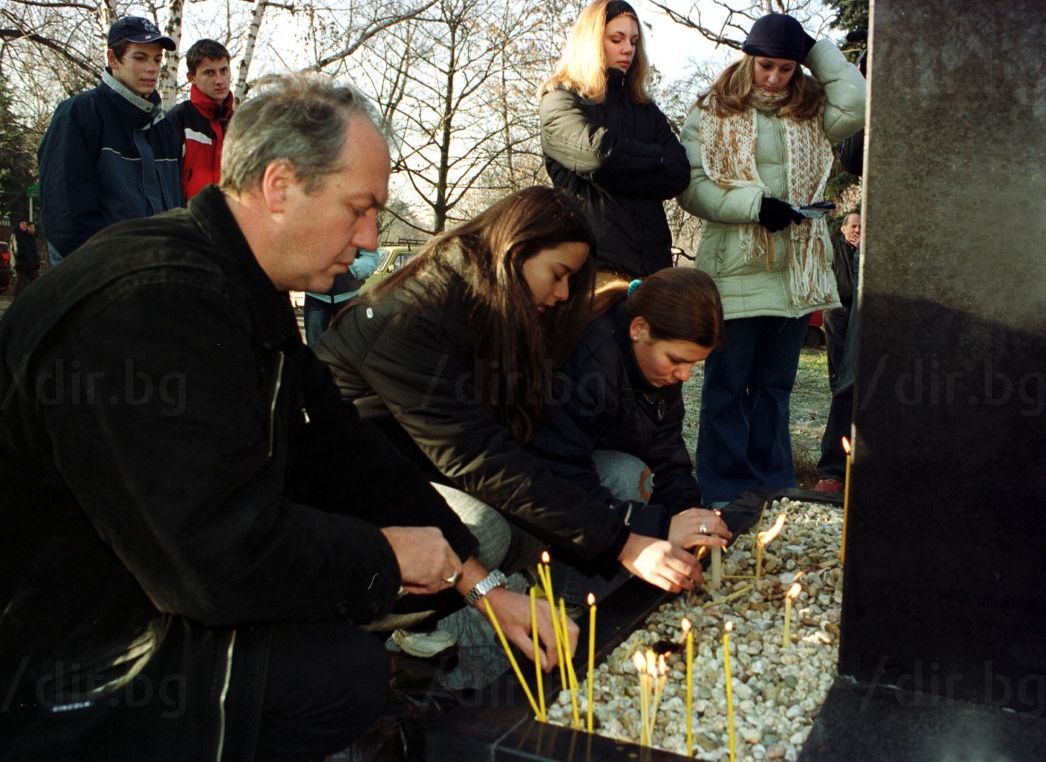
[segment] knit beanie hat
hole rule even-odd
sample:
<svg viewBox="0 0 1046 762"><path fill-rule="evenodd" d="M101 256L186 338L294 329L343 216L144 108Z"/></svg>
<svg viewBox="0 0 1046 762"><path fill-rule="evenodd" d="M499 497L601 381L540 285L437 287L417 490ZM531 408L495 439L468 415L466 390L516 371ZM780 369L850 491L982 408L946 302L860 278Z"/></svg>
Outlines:
<svg viewBox="0 0 1046 762"><path fill-rule="evenodd" d="M770 13L758 19L753 25L749 34L742 47L743 52L750 55L793 60L799 62L803 62L816 41L805 32L799 21L788 15L780 13Z"/></svg>

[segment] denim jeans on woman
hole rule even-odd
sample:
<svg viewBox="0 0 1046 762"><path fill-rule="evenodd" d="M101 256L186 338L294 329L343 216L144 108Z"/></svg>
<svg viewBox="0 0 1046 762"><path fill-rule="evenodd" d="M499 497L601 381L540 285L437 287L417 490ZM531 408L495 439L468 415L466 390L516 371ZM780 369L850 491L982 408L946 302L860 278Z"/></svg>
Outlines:
<svg viewBox="0 0 1046 762"><path fill-rule="evenodd" d="M788 318L766 316L725 320L723 342L706 360L701 402L696 460L697 479L706 505L731 501L744 491L758 485L784 488L796 486L790 436L790 396L795 380L800 352L810 317Z"/></svg>

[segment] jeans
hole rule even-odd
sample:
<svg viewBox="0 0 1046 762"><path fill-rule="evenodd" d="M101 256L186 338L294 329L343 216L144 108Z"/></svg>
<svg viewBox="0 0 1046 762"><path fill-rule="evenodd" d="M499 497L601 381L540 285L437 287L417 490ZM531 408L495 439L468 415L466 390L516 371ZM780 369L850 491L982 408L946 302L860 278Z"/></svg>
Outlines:
<svg viewBox="0 0 1046 762"><path fill-rule="evenodd" d="M335 313L348 302L333 304L329 301L320 300L306 293L304 300L303 319L307 346L314 348L320 337L327 329Z"/></svg>
<svg viewBox="0 0 1046 762"><path fill-rule="evenodd" d="M696 454L696 474L705 504L734 500L741 493L758 485L785 488L796 486L790 434L790 396L797 372L799 357L809 318L766 317L725 320L723 343L706 358Z"/></svg>

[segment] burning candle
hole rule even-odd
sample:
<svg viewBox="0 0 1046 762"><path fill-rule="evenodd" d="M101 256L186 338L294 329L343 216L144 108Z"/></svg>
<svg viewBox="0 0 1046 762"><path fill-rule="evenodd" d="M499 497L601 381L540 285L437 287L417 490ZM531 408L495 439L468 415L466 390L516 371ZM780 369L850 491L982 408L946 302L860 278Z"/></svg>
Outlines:
<svg viewBox="0 0 1046 762"><path fill-rule="evenodd" d="M597 612L594 595L590 592L587 597L587 602L589 606L589 627L588 660L587 703L587 714L586 723L588 733L593 733L594 689L594 657L596 626L596 616Z"/></svg>
<svg viewBox="0 0 1046 762"><path fill-rule="evenodd" d="M573 727L577 729L581 728L578 699L579 687L574 669L572 660L569 656L569 646L566 640L569 630L564 598L560 598L559 602L561 622L561 629L564 635L564 648L569 691L570 691L573 721Z"/></svg>
<svg viewBox="0 0 1046 762"><path fill-rule="evenodd" d="M488 599L484 596L483 601L489 619L497 635L510 664L530 704L536 715L539 715L539 708L534 698L510 647L492 607L491 606Z"/></svg>
<svg viewBox="0 0 1046 762"><path fill-rule="evenodd" d="M756 559L755 578L760 579L761 577L763 554L767 545L780 534L785 522L786 517L786 513L782 512L777 517L773 526L769 529L756 535Z"/></svg>
<svg viewBox="0 0 1046 762"><path fill-rule="evenodd" d="M640 745L644 746L648 745L647 734L648 700L647 694L649 677L646 666L646 660L641 652L636 652L632 658L635 667L639 676L640 688L641 722Z"/></svg>
<svg viewBox="0 0 1046 762"><path fill-rule="evenodd" d="M799 594L801 590L801 584L797 580L791 587L785 597L785 608L782 647L787 649L790 645L790 623L792 611L792 602Z"/></svg>
<svg viewBox="0 0 1046 762"><path fill-rule="evenodd" d="M732 682L730 660L729 635L733 627L732 622L726 622L722 638L724 671L725 675L725 688L727 701L729 756L730 762L735 762L736 751L735 746L735 733L734 710L732 699Z"/></svg>
<svg viewBox="0 0 1046 762"><path fill-rule="evenodd" d="M543 671L541 665L541 649L540 651L536 600L537 594L536 587L531 586L529 592L535 669L539 708L538 718L542 723L547 721L546 707L543 686Z"/></svg>
<svg viewBox="0 0 1046 762"><path fill-rule="evenodd" d="M693 635L691 623L688 618L684 617L681 623L681 628L684 634L686 644L685 659L685 694L686 716L685 720L687 757L693 757L692 701L693 686L692 681L693 649Z"/></svg>
<svg viewBox="0 0 1046 762"><path fill-rule="evenodd" d="M565 689L569 689L564 662L569 658L569 643L563 641L568 632L561 633L551 581L550 556L546 550L541 553L541 562L537 567L538 576L542 584L550 609L557 656L561 680L561 686Z"/></svg>
<svg viewBox="0 0 1046 762"><path fill-rule="evenodd" d="M840 563L845 563L845 555L847 531L848 509L850 501L851 479L852 455L851 446L849 441L846 437L842 437L842 446L846 455L846 462L844 486L844 512L843 519L842 538L840 552Z"/></svg>

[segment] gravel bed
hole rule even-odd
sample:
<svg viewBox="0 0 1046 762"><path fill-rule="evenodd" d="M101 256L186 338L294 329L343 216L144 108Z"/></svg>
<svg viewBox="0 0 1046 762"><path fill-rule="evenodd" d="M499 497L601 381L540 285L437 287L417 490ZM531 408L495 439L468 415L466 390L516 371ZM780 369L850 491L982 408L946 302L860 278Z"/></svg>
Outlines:
<svg viewBox="0 0 1046 762"><path fill-rule="evenodd" d="M694 626L693 730L696 759L728 760L727 712L721 638L726 621L734 623L730 641L737 760L796 759L836 673L842 593L842 571L838 557L842 527L842 510L835 506L782 499L768 507L756 529L738 538L723 557L724 579L720 591L700 590L668 601L596 668L595 689L596 733L638 743L640 719L639 683L632 656L662 641L681 642L681 618L688 617ZM682 650L667 657L667 674L651 744L685 755L685 660ZM781 511L788 517L781 533L765 550L761 580L754 580L754 532L768 529ZM784 597L797 578L802 588L793 605L790 646L783 646ZM569 726L571 715L569 693L563 691L549 711L550 722ZM587 674L579 673L582 724L584 720Z"/></svg>

